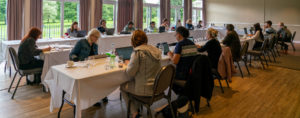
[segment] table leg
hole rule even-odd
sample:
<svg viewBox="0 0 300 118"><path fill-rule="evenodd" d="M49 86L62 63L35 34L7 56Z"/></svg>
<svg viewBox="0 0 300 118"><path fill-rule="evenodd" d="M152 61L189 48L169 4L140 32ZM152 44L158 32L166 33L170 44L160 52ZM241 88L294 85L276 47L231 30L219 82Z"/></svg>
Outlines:
<svg viewBox="0 0 300 118"><path fill-rule="evenodd" d="M76 110L75 115L76 113L75 118L81 118L81 111L80 98L80 83L78 79L77 84L77 88L76 86L77 91L75 92L77 92L76 99Z"/></svg>

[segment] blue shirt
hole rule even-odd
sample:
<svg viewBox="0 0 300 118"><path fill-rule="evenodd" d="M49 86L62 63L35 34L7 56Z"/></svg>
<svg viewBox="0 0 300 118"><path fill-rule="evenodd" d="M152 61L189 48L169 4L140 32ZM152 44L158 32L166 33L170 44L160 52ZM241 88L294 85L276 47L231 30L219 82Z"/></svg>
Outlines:
<svg viewBox="0 0 300 118"><path fill-rule="evenodd" d="M176 66L176 75L175 77L176 79L185 80L189 73L191 67L193 63L193 61L197 52L197 49L195 45L192 41L187 39L183 39L183 40L177 43L174 52L174 54L180 54L180 59L177 65ZM188 50L184 50L188 48L190 49L193 48L195 49L191 52L186 51Z"/></svg>
<svg viewBox="0 0 300 118"><path fill-rule="evenodd" d="M82 39L78 41L75 46L72 50L69 56L70 56L70 60L77 61L83 61L84 59L90 57L88 56L98 55L98 45L94 43L93 43L91 47L90 45L87 40L88 39Z"/></svg>

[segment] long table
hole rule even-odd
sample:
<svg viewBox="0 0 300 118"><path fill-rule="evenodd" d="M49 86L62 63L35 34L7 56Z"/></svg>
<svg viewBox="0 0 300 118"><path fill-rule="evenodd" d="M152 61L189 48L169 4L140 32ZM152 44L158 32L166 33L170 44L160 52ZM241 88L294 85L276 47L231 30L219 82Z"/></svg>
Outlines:
<svg viewBox="0 0 300 118"><path fill-rule="evenodd" d="M91 106L103 98L107 96L112 92L118 88L121 84L129 80L129 78L125 72L126 67L120 68L117 66L117 62L115 68L106 71L105 62L105 58L103 59L99 59L91 61L96 65L90 67L83 67L84 63L76 62L77 67L71 68L66 68L64 64L60 65L52 66L48 73L46 74L45 81L50 89L51 96L50 109L51 113L54 108L59 108L61 104L62 100L62 94L64 90L67 96L64 98L70 101L73 101L76 106L76 118L81 118L81 110L85 109ZM167 56L163 56L162 60L162 65L170 64L169 59Z"/></svg>

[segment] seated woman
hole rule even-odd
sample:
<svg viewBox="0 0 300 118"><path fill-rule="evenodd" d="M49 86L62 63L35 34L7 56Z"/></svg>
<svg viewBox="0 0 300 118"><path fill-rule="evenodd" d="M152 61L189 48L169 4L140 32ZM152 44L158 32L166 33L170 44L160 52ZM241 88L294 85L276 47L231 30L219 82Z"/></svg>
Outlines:
<svg viewBox="0 0 300 118"><path fill-rule="evenodd" d="M197 25L197 28L202 28L203 26L202 25L202 21L200 19Z"/></svg>
<svg viewBox="0 0 300 118"><path fill-rule="evenodd" d="M67 32L68 36L75 37L79 36L78 35L79 27L78 26L78 22L73 22L71 26L72 27L68 29Z"/></svg>
<svg viewBox="0 0 300 118"><path fill-rule="evenodd" d="M75 46L72 50L69 56L70 60L77 61L83 61L84 59L90 57L88 56L98 55L98 47L97 42L100 36L100 32L96 29L92 29L88 34L86 38L87 39L82 39L77 42Z"/></svg>
<svg viewBox="0 0 300 118"><path fill-rule="evenodd" d="M123 32L131 32L135 31L134 23L131 21L124 27Z"/></svg>
<svg viewBox="0 0 300 118"><path fill-rule="evenodd" d="M181 26L182 26L181 20L179 18L176 24L175 29Z"/></svg>
<svg viewBox="0 0 300 118"><path fill-rule="evenodd" d="M33 56L37 56L44 51L50 51L51 49L51 47L50 47L43 49L38 49L36 45L36 41L39 39L42 34L41 30L37 28L33 27L35 28L31 28L29 32L25 35L21 41L21 43L18 49L18 50L19 68L24 70L38 68L42 68L44 63L44 61L36 58ZM40 78L39 76L38 78Z"/></svg>
<svg viewBox="0 0 300 118"><path fill-rule="evenodd" d="M218 31L212 28L209 28L206 33L206 37L208 41L204 46L198 46L198 51L201 52L207 51L209 60L211 61L212 68L217 70L218 68L218 66L219 58L222 52L221 46L219 42L216 38L218 34Z"/></svg>
<svg viewBox="0 0 300 118"><path fill-rule="evenodd" d="M126 70L126 72L130 77L134 78L133 80L125 83L121 85L121 89L123 97L126 102L127 106L128 104L128 93L131 93L136 95L140 95L147 96L147 95L152 96L153 92L153 83L157 73L158 73L161 67L161 62L160 64L161 56L161 51L157 48L151 45L147 45L148 39L144 32L140 30L135 30L137 31L134 31L131 39L131 43L134 48L130 61ZM133 118L139 117L138 113L138 109L140 106L136 101L132 101L131 108L130 107L132 114Z"/></svg>
<svg viewBox="0 0 300 118"><path fill-rule="evenodd" d="M168 19L164 18L166 19L163 19L163 21L159 29L160 31L158 32L164 32L169 30L169 24L168 26L169 22Z"/></svg>
<svg viewBox="0 0 300 118"><path fill-rule="evenodd" d="M264 36L262 32L262 29L259 23L255 23L257 24L254 24L255 33L254 36L253 36L249 39L255 40L255 45L254 43L253 50L255 50L260 49L264 40Z"/></svg>
<svg viewBox="0 0 300 118"><path fill-rule="evenodd" d="M189 19L186 21L186 28L189 30L193 30L194 28L193 23L192 25L192 21L193 20Z"/></svg>
<svg viewBox="0 0 300 118"><path fill-rule="evenodd" d="M232 24L228 24L226 27L227 31L227 34L224 39L222 43L227 46L230 47L233 59L234 60L238 59L240 58L240 54L241 46L239 37L237 33L234 29L234 26Z"/></svg>
<svg viewBox="0 0 300 118"><path fill-rule="evenodd" d="M104 19L100 20L100 27L96 28L100 31L99 32L103 33L102 34L106 32L106 20L102 20Z"/></svg>

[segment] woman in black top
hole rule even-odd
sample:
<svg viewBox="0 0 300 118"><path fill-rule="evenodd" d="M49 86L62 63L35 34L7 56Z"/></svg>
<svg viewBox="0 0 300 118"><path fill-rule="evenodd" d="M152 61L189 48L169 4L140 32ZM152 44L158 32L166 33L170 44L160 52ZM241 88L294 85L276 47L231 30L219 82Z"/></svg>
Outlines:
<svg viewBox="0 0 300 118"><path fill-rule="evenodd" d="M209 28L206 33L206 38L207 36L208 42L203 46L198 46L198 51L201 52L207 51L209 59L211 62L212 67L213 69L217 69L220 55L221 55L222 51L221 46L219 42L216 38L218 34L218 31L212 28Z"/></svg>
<svg viewBox="0 0 300 118"><path fill-rule="evenodd" d="M96 28L100 31L99 32L103 33L102 34L106 32L106 20L102 20L104 19L100 20L100 27Z"/></svg>
<svg viewBox="0 0 300 118"><path fill-rule="evenodd" d="M51 47L50 47L43 49L38 49L36 45L36 42L41 35L43 33L37 28L32 28L28 33L28 34L24 36L24 37L21 41L21 43L18 49L19 69L30 69L39 68L43 67L43 60L37 59L33 56L37 56L44 51L50 51L51 49Z"/></svg>
<svg viewBox="0 0 300 118"><path fill-rule="evenodd" d="M228 24L226 27L227 31L227 34L224 39L222 43L227 46L230 47L233 59L235 60L240 58L240 54L241 46L239 37L237 33L234 29L234 26L232 24Z"/></svg>

